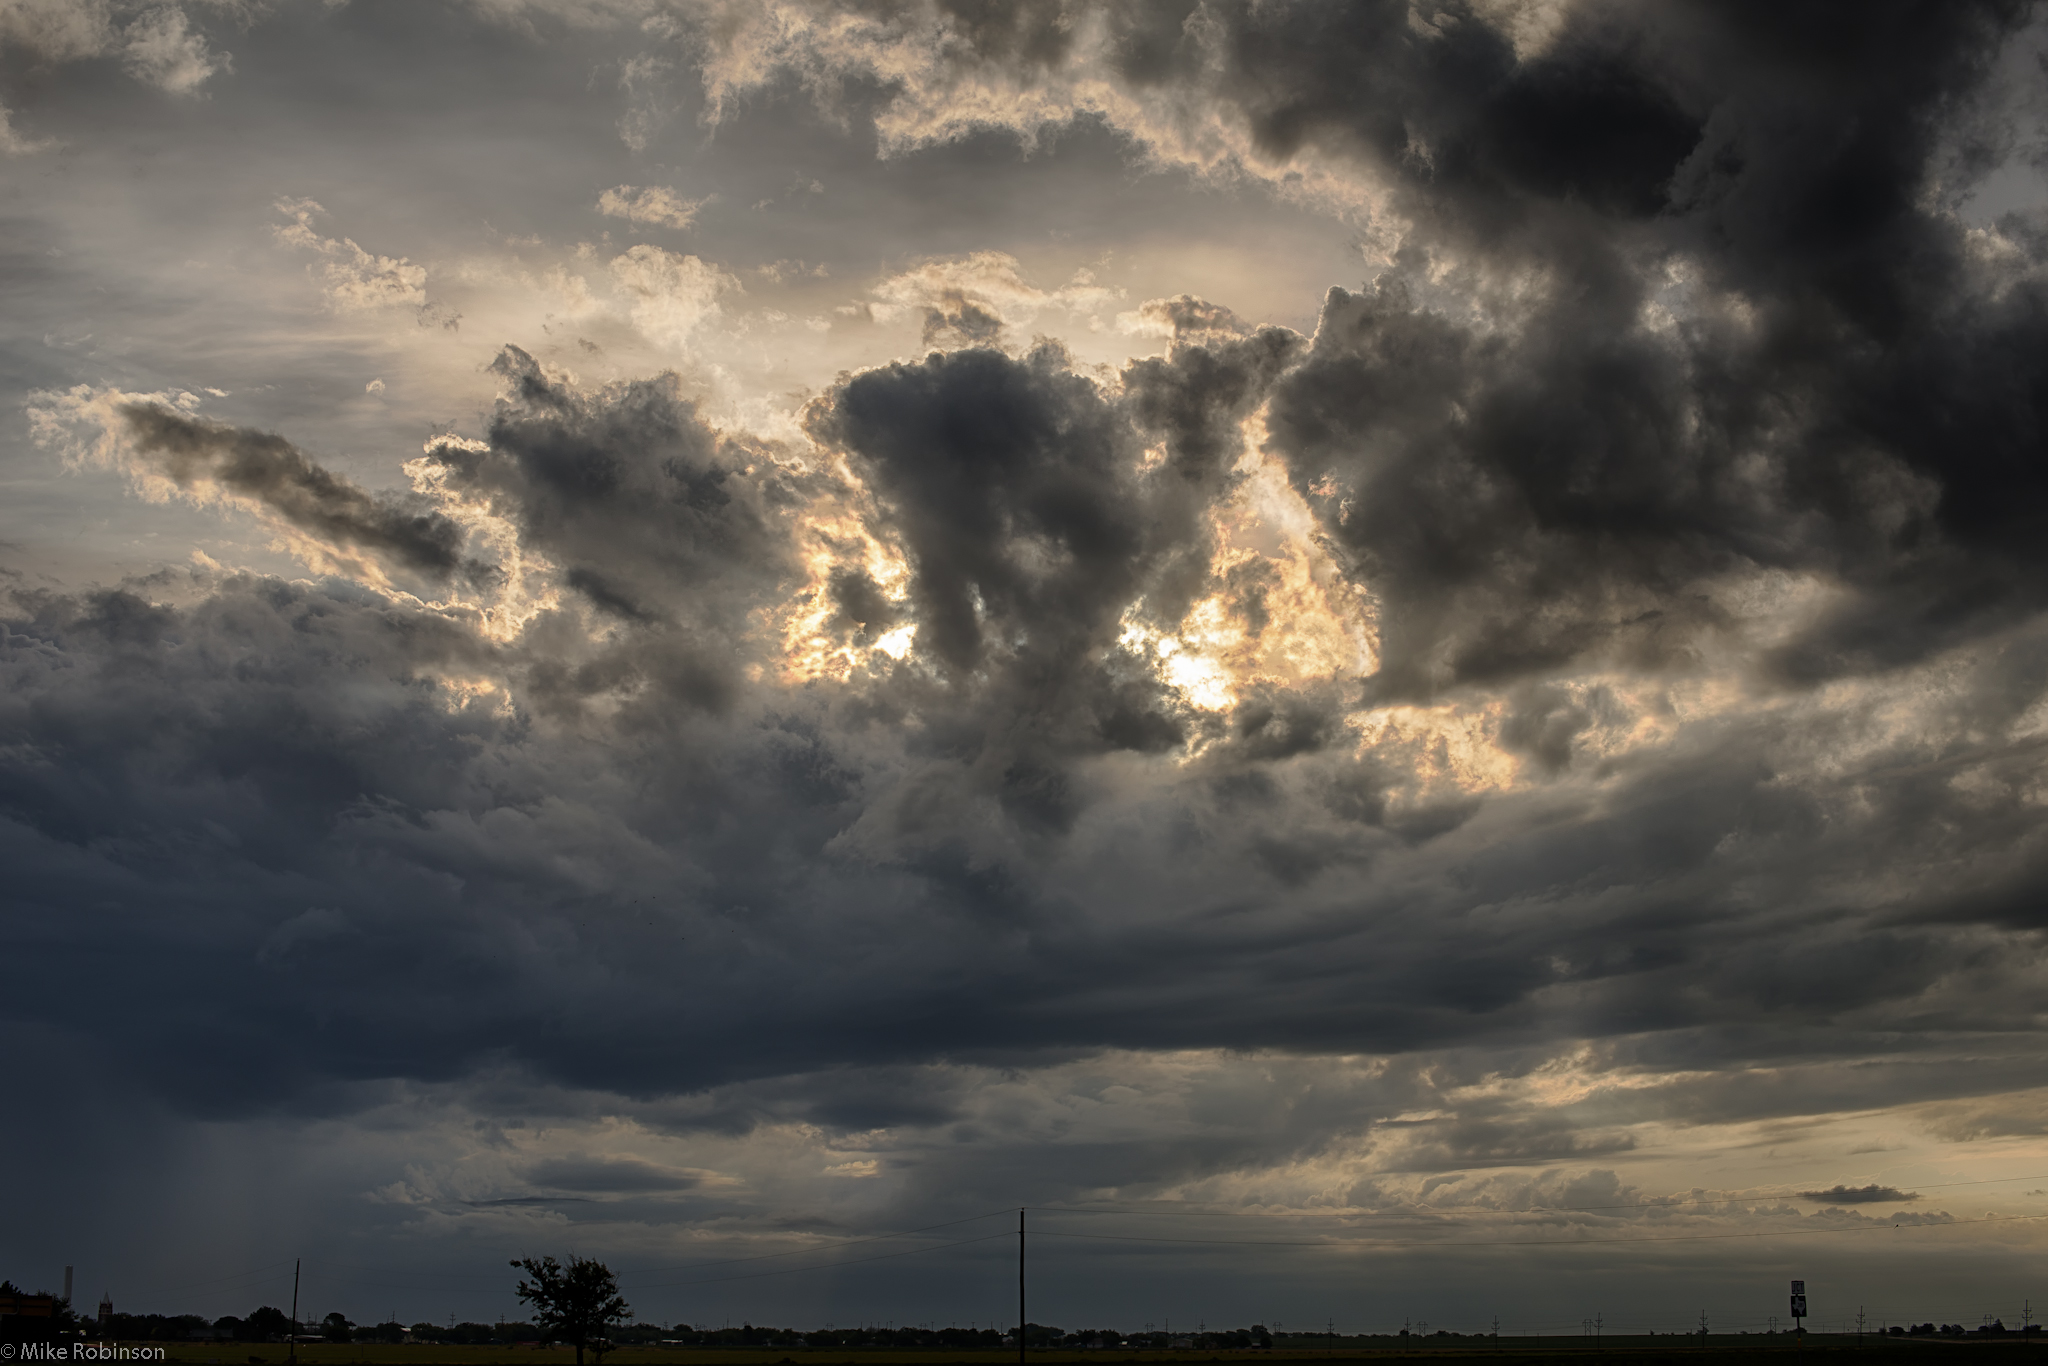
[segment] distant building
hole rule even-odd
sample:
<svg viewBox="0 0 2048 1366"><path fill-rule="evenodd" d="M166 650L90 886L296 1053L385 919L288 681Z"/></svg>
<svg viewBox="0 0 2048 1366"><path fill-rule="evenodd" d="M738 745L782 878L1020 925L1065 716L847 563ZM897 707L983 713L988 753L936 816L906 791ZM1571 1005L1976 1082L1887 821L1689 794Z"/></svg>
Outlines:
<svg viewBox="0 0 2048 1366"><path fill-rule="evenodd" d="M109 1293L104 1293L98 1308L97 1321L98 1325L103 1332L110 1330L114 1309Z"/></svg>

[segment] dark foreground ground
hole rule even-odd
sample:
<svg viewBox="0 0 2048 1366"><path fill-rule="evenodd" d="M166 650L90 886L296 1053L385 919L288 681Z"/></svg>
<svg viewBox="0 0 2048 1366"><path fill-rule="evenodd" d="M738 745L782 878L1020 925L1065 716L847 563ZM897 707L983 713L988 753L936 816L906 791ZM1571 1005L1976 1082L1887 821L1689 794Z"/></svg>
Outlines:
<svg viewBox="0 0 2048 1366"><path fill-rule="evenodd" d="M1812 1335L1803 1340L1782 1336L1678 1337L1606 1338L1597 1350L1578 1338L1503 1338L1496 1345L1464 1340L1451 1344L1308 1350L1033 1351L1028 1366L1175 1366L1200 1363L1240 1366L1287 1362L1308 1366L1460 1366L1727 1366L1746 1361L1768 1361L1777 1366L1983 1366L2048 1366L2048 1343L2015 1338L1959 1342L1894 1338ZM605 1355L606 1366L875 1366L1014 1366L1015 1351L675 1348L623 1348ZM574 1355L568 1348L410 1345L320 1345L300 1345L295 1360L306 1366L568 1366ZM168 1366L288 1366L285 1348L227 1344L134 1344L165 1348Z"/></svg>

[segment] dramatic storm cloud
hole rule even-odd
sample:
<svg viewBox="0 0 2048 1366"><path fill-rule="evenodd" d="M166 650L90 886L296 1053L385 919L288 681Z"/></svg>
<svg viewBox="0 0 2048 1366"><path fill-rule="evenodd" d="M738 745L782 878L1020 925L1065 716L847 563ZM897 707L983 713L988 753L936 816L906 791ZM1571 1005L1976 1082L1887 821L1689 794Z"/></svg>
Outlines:
<svg viewBox="0 0 2048 1366"><path fill-rule="evenodd" d="M1043 1321L1504 1325L1566 1332L1598 1309L1614 1327L1762 1327L1802 1275L1822 1320L2012 1318L2047 1245L2048 1099L2040 1009L2048 931L2048 27L2027 3L1484 3L394 0L0 1L0 172L9 182L0 545L0 836L12 957L3 1028L24 1092L48 1101L0 1150L47 1177L0 1239L17 1283L72 1263L127 1308L245 1314L302 1254L329 1307L359 1319L513 1312L507 1255L601 1253L645 1319L1008 1321L1005 1219L1037 1206ZM839 1241L910 1229L933 1247L869 1266Z"/></svg>

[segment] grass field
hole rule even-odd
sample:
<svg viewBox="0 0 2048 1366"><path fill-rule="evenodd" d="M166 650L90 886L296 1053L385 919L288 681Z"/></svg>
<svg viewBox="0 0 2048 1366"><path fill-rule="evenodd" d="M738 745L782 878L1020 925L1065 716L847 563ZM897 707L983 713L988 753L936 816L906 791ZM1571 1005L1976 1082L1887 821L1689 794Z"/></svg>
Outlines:
<svg viewBox="0 0 2048 1366"><path fill-rule="evenodd" d="M1789 1337L1694 1338L1607 1338L1596 1351L1578 1338L1502 1339L1496 1347L1466 1339L1438 1346L1390 1342L1386 1347L1225 1351L1191 1350L1033 1351L1029 1366L1170 1366L1174 1363L1222 1363L1237 1366L1273 1361L1324 1363L1364 1362L1374 1366L1436 1366L1563 1366L1567 1358L1593 1366L1722 1366L1747 1359L1797 1366L1807 1359L1825 1358L1833 1366L1881 1366L1887 1359L1924 1366L1985 1361L1986 1355L2015 1366L2048 1366L2048 1344L2014 1338L1964 1342L1868 1337L1859 1348L1854 1336L1811 1336L1802 1344ZM1013 1366L1015 1351L674 1348L621 1348L605 1354L607 1366L833 1366ZM295 1357L304 1366L567 1366L574 1352L564 1347L301 1344ZM274 1345L165 1343L170 1366L287 1366L286 1350Z"/></svg>

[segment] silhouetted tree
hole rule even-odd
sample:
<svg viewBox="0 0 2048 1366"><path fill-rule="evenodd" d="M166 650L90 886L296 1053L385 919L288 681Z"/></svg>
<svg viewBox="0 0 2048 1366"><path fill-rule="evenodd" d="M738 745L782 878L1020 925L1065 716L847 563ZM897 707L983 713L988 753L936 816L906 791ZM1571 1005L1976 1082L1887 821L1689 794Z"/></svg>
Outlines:
<svg viewBox="0 0 2048 1366"><path fill-rule="evenodd" d="M243 1331L250 1340L261 1341L274 1337L281 1337L293 1331L291 1321L281 1309L265 1305L251 1312L243 1321Z"/></svg>
<svg viewBox="0 0 2048 1366"><path fill-rule="evenodd" d="M634 1317L618 1290L616 1278L602 1262L572 1255L565 1267L552 1256L514 1260L509 1264L528 1273L517 1285L517 1297L533 1308L533 1320L545 1340L563 1340L575 1346L577 1366L582 1366L585 1346L590 1345L601 1363L607 1327Z"/></svg>

